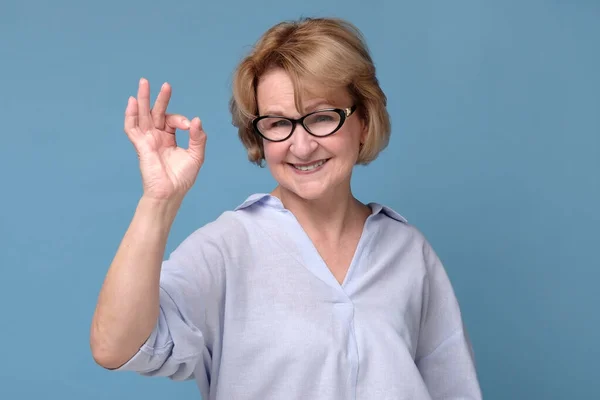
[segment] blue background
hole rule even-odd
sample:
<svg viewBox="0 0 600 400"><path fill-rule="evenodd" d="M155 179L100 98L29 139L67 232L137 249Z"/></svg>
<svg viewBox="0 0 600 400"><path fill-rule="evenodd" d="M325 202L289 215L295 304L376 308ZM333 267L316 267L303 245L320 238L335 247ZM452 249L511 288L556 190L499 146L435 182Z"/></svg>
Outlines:
<svg viewBox="0 0 600 400"><path fill-rule="evenodd" d="M2 126L0 145L0 242L2 256L0 286L0 399L199 399L195 384L104 371L93 362L88 345L89 326L101 282L140 195L140 181L136 155L121 128L127 97L135 93L140 76L150 79L153 95L165 80L174 86L171 111L202 118L209 137L206 164L178 216L168 246L168 252L196 228L243 201L251 193L271 190L274 184L267 170L251 166L231 124L227 106L231 74L236 64L262 32L279 20L308 16L337 16L350 19L364 32L372 51L394 123L390 146L372 166L357 168L353 190L361 200L383 202L399 211L426 234L444 262L456 290L475 349L485 399L599 399L598 366L600 248L600 1L372 1L220 1L1 1L0 6L0 111Z"/></svg>

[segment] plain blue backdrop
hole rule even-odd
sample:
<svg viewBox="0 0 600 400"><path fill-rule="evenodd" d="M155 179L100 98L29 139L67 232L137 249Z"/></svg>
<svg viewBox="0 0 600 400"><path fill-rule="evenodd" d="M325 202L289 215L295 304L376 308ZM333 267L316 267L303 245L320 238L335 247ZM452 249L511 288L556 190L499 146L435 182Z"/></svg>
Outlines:
<svg viewBox="0 0 600 400"><path fill-rule="evenodd" d="M0 111L2 130L0 144L0 243L2 256L0 286L0 399L199 399L195 384L104 371L93 362L88 345L89 326L99 288L141 193L136 155L121 128L127 97L135 93L140 76L150 79L153 95L165 80L174 85L171 111L202 118L209 137L206 163L174 226L167 250L171 250L193 230L243 201L251 193L271 190L274 184L267 170L251 166L232 126L227 106L232 70L260 34L274 23L303 16L336 16L350 19L363 31L371 48L382 85L388 96L394 131L389 147L372 166L356 168L354 191L362 201L379 201L396 209L426 234L445 264L459 298L476 354L485 399L600 399L598 360L600 249L600 1L371 1L171 1L1 1L0 6Z"/></svg>

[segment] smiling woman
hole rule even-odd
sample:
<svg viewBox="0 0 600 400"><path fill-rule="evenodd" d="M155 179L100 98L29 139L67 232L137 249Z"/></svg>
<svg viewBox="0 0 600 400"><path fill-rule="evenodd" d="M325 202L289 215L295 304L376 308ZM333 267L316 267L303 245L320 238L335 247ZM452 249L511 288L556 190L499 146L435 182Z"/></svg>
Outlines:
<svg viewBox="0 0 600 400"><path fill-rule="evenodd" d="M329 100L309 96L304 97L307 107L311 112L299 119L302 123L298 124L292 119L288 120L269 116L279 109L279 115L299 116L294 99L294 87L289 75L283 69L274 67L263 74L258 82L256 94L260 117L256 118L254 123L263 138L260 149L272 174L279 184L275 195L284 202L289 201L327 199L331 206L348 202L350 190L350 180L353 168L357 162L361 145L367 138L366 125L357 113L352 113L355 102L343 87L339 89L339 93L332 93ZM333 107L334 111L323 111ZM268 110L261 114L261 109Z"/></svg>
<svg viewBox="0 0 600 400"><path fill-rule="evenodd" d="M105 368L136 371L144 375L196 380L203 399L396 399L481 398L474 360L457 301L444 267L423 235L394 210L377 203L363 204L353 196L350 183L354 165L372 162L389 141L390 127L385 96L378 84L373 63L359 31L349 23L338 19L308 19L282 23L268 30L236 70L230 111L251 162L267 165L278 185L269 193L257 193L190 235L167 259L163 260L167 238L184 196L193 185L204 160L206 138L200 120L166 112L171 93L170 85L164 84L152 109L150 105L148 81L141 79L137 98L130 98L125 113L125 130L139 156L144 192L102 287L91 328L91 343L94 359ZM177 147L174 134L177 129L189 130L189 148Z"/></svg>

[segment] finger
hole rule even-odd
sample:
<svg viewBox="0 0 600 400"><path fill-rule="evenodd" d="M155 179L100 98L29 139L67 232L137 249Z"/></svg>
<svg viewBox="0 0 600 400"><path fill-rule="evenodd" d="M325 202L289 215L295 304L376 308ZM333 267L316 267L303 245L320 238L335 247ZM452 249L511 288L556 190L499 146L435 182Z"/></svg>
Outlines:
<svg viewBox="0 0 600 400"><path fill-rule="evenodd" d="M190 128L190 121L184 116L176 114L167 114L165 117L165 131L166 131L174 135L177 129L186 130Z"/></svg>
<svg viewBox="0 0 600 400"><path fill-rule="evenodd" d="M149 82L145 78L141 78L139 83L137 100L138 106L138 121L140 129L144 132L150 130L153 126L150 113L150 91Z"/></svg>
<svg viewBox="0 0 600 400"><path fill-rule="evenodd" d="M133 139L138 130L136 129L138 125L138 106L137 102L135 98L130 96L128 100L127 106L125 111L124 126L124 130L130 139Z"/></svg>
<svg viewBox="0 0 600 400"><path fill-rule="evenodd" d="M151 112L153 123L156 128L161 130L165 128L165 115L171 95L172 91L171 87L168 83L164 83L161 88Z"/></svg>
<svg viewBox="0 0 600 400"><path fill-rule="evenodd" d="M204 162L205 151L207 136L203 129L201 121L197 116L191 121L190 128L190 134L188 149L188 153L201 164Z"/></svg>

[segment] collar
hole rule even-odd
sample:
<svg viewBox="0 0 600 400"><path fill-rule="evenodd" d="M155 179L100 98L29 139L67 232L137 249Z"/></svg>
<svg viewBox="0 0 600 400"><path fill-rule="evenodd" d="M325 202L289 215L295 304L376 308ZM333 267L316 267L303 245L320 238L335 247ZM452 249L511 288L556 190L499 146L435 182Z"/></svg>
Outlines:
<svg viewBox="0 0 600 400"><path fill-rule="evenodd" d="M280 210L284 210L284 206L279 199L267 193L256 193L251 195L241 204L235 208L235 212L236 211L244 209L249 208L255 204L260 204Z"/></svg>
<svg viewBox="0 0 600 400"><path fill-rule="evenodd" d="M235 208L235 211L246 209L255 206L263 206L272 208L279 211L285 210L285 208L279 199L267 193L256 193L251 195L241 204ZM372 211L371 217L381 213L393 219L403 223L408 223L407 219L389 207L375 202L371 202L367 204L371 209Z"/></svg>

